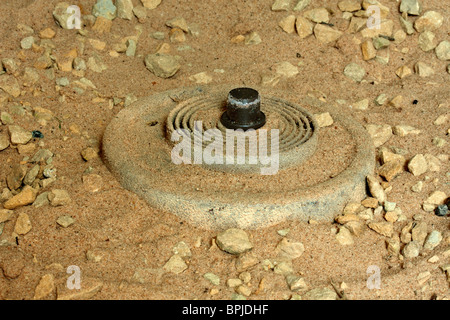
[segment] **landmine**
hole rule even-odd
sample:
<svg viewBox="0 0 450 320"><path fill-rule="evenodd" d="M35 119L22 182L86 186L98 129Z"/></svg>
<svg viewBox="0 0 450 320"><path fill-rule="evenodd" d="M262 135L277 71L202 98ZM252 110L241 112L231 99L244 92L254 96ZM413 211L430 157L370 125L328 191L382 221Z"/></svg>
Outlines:
<svg viewBox="0 0 450 320"><path fill-rule="evenodd" d="M242 164L237 163L237 151L234 155L234 164L197 162L176 164L172 155L177 143L173 138L174 132L181 133L177 137L199 141L204 151L213 140L206 141L197 135L209 132L221 132L225 138L228 129L221 120L227 112L230 91L240 87L235 85L203 86L171 90L141 99L117 114L106 129L103 140L103 156L109 168L125 188L141 196L151 205L159 209L176 215L194 226L206 229L222 230L229 228L256 229L270 226L289 219L303 221L332 221L349 201L361 201L366 195L366 176L373 173L375 165L374 145L366 130L344 110L331 108L319 100L309 97L298 97L294 93L264 88L257 88L260 98L260 108L265 117L263 126L259 117L255 132L259 146L262 130L269 132L276 128L279 132L278 147L279 169L274 174L261 174L264 164L250 162L249 158ZM313 115L328 112L334 120L333 125L319 129ZM223 140L223 159L227 159L226 142ZM199 152L192 146L192 159ZM247 143L247 156L251 144Z"/></svg>

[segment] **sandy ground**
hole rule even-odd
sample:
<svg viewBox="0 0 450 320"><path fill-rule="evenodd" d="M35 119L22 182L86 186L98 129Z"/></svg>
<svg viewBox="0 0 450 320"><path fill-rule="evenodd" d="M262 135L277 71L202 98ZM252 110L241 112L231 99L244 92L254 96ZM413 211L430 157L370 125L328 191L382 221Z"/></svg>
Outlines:
<svg viewBox="0 0 450 320"><path fill-rule="evenodd" d="M276 12L271 10L273 0L253 1L218 1L164 0L156 9L148 10L146 21L114 19L110 31L100 34L87 25L85 35L58 27L52 15L57 0L18 0L0 2L0 59L13 58L18 69L11 75L18 80L21 93L16 98L0 90L0 111L11 113L14 123L29 131L38 130L45 134L43 139L34 138L21 149L13 145L0 152L0 188L7 188L6 177L19 162L31 170L30 158L40 149L45 148L54 154L52 163L57 173L57 180L39 189L38 194L56 189L67 190L72 202L59 206L47 205L37 208L31 205L18 207L3 225L0 241L0 299L66 298L78 294L80 298L99 299L232 299L237 289L227 286L227 280L241 276L252 293L246 299L297 299L313 288L333 288L331 282L350 299L450 299L449 283L442 267L449 263L450 232L449 217L439 217L422 209L422 203L436 190L449 194L448 119L439 125L433 123L438 117L449 113L450 100L448 62L437 59L434 49L426 53L418 47L418 31L400 43L391 42L389 63L384 65L374 60L364 61L361 52L362 35L345 33L338 40L328 44L321 43L312 35L302 40L296 33L288 34L277 25L279 21L290 14L301 15L293 10ZM285 222L273 227L247 232L254 247L251 251L260 263L249 268L250 281L235 268L236 256L222 252L213 242L219 231L196 229L169 213L157 211L136 195L122 188L99 156L86 162L80 152L90 146L99 150L103 133L110 120L123 108L123 99L130 94L138 98L175 88L196 85L191 76L204 71L213 78L210 85L233 83L245 86L260 85L262 74L282 60L298 67L299 74L290 78L282 77L275 88L292 91L301 96L310 95L337 107L346 107L365 98L369 100L368 110L351 110L355 120L361 124L409 125L420 130L420 134L403 136L393 135L382 147L402 149L407 162L417 154L431 154L439 158L439 171L428 171L418 177L405 170L389 183L388 200L400 207L405 219L392 224L396 235L414 218L426 222L428 232L438 230L444 238L435 249L410 260L387 253L386 237L365 227L362 234L353 237L355 243L344 247L336 239L336 231L342 226L329 222L316 223ZM284 276L263 268L262 261L276 257L276 246L283 238L276 231L289 229L288 240L304 243L305 253L292 261L294 273L304 278L308 287L298 292L290 291ZM108 68L99 73L90 70L65 72L56 68L53 61L49 70L36 69L36 61L44 54L39 33L48 27L56 31L52 56L59 62L72 48L86 61L96 54ZM157 77L144 66L144 55L155 52L162 42L171 44L171 53L182 57L180 70L168 80ZM165 22L180 15L190 24L198 24L199 35L186 34L186 42L172 44L168 37L170 29ZM185 259L188 268L178 275L161 269L173 255L173 247L183 240L191 250L191 256ZM448 38L450 11L445 1L423 1L423 11L434 10L444 15L444 24L433 32L438 43ZM317 0L305 9L325 7L332 12L330 22L345 32L348 23L334 1ZM137 27L141 28L135 57L110 52L123 38L138 35ZM365 81L358 83L347 78L342 71L350 62L356 62L367 70ZM68 266L77 266L81 272L81 290L66 289ZM256 30L263 42L255 45L235 44L229 40ZM394 31L400 30L398 1L382 0L390 12L387 18L393 21ZM374 99L383 92L390 100L400 94L405 99L402 108L375 104ZM369 289L367 268L374 265L381 270L381 289ZM414 73L414 67L419 60L434 68L434 75L422 77ZM83 77L90 79L96 88L87 88L81 93L75 92L73 83ZM27 214L32 228L23 234L17 234L17 219ZM36 106L50 110L52 115L46 123L36 120ZM81 7L83 14L90 14L95 0L70 2ZM21 39L34 35L37 46L31 49L21 49ZM23 75L27 68L35 68L40 78L33 83ZM60 216L70 216L76 221L65 229L56 222ZM394 71L406 64L413 72L401 80ZM107 43L104 50L95 50L87 39L96 39ZM217 286L204 278L204 273L213 273L221 279ZM93 193L85 175L102 179L93 183L99 190ZM65 87L56 86L55 80L66 76L71 84ZM423 181L423 190L415 194L410 188L419 181ZM164 41L155 39L150 35L156 31L165 33ZM437 136L448 143L438 148L432 141ZM35 31L31 34L17 24L27 25ZM0 133L8 133L8 125L0 125ZM440 259L434 263L427 261L434 255ZM122 102L114 105L113 98L120 98ZM48 74L54 68L54 79ZM383 221L382 214L374 220ZM24 114L11 112L20 109ZM142 3L132 0L135 6Z"/></svg>

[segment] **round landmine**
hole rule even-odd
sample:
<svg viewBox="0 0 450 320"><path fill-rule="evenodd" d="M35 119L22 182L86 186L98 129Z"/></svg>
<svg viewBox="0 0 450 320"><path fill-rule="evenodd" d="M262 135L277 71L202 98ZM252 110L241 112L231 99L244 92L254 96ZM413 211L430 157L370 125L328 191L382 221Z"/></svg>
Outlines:
<svg viewBox="0 0 450 320"><path fill-rule="evenodd" d="M364 128L357 123L343 110L330 109L321 101L308 97L300 98L289 92L260 89L260 109L266 116L266 123L254 133L279 129L279 163L269 161L255 165L247 162L243 164L229 164L205 163L208 144L204 140L197 144L203 152L194 152L195 128L201 123L200 133L213 129L223 133L227 129L219 120L225 111L229 92L237 87L228 85L217 87L200 87L172 90L141 99L122 111L111 121L104 134L103 149L106 163L124 187L138 194L153 206L176 215L195 226L207 229L224 229L234 227L246 229L253 229L270 226L288 219L307 221L311 219L332 221L347 202L364 199L366 187L365 178L374 171L375 161L373 142ZM335 121L333 125L319 130L312 114L329 112ZM177 152L182 141L190 143L181 154Z"/></svg>

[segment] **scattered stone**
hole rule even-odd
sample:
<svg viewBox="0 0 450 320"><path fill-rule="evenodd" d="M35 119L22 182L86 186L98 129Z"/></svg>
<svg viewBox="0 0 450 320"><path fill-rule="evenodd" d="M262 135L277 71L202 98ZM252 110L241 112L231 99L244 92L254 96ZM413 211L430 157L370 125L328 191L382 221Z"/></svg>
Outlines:
<svg viewBox="0 0 450 320"><path fill-rule="evenodd" d="M428 233L427 230L427 226L426 222L422 221L417 221L419 222L416 222L411 231L412 240L420 244L421 245L423 245Z"/></svg>
<svg viewBox="0 0 450 320"><path fill-rule="evenodd" d="M283 259L287 259L291 260L295 259L299 257L303 254L304 250L304 246L302 243L298 242L292 242L289 240L285 238L283 238L277 246L277 250L279 250L279 255L278 253L279 258Z"/></svg>
<svg viewBox="0 0 450 320"><path fill-rule="evenodd" d="M412 73L411 69L407 66L400 66L396 71L396 75L401 79L405 78L407 76L411 75Z"/></svg>
<svg viewBox="0 0 450 320"><path fill-rule="evenodd" d="M20 87L18 82L14 76L10 75L1 75L0 78L0 89L1 89L15 98L19 97L21 93Z"/></svg>
<svg viewBox="0 0 450 320"><path fill-rule="evenodd" d="M180 256L176 254L171 257L163 267L164 271L175 273L173 274L178 274L186 270L188 267L184 260L181 256Z"/></svg>
<svg viewBox="0 0 450 320"><path fill-rule="evenodd" d="M369 189L370 192L373 197L377 199L380 204L384 204L386 200L386 194L376 177L375 177L371 175L367 176L367 181Z"/></svg>
<svg viewBox="0 0 450 320"><path fill-rule="evenodd" d="M279 25L282 30L289 34L294 33L295 31L296 18L295 15L290 15L280 20Z"/></svg>
<svg viewBox="0 0 450 320"><path fill-rule="evenodd" d="M98 154L97 150L91 147L89 147L82 150L81 153L82 158L86 161L90 161L94 159L98 158Z"/></svg>
<svg viewBox="0 0 450 320"><path fill-rule="evenodd" d="M112 20L109 19L101 16L98 16L96 20L94 26L93 24L92 30L100 34L109 33L111 30L112 24ZM97 42L101 48L97 50L103 50L106 45L106 43L97 40ZM93 43L94 48L96 48ZM92 40L94 39L90 39L88 40Z"/></svg>
<svg viewBox="0 0 450 320"><path fill-rule="evenodd" d="M384 206L384 210L387 212L395 211L394 210L396 207L396 203L387 201L385 201Z"/></svg>
<svg viewBox="0 0 450 320"><path fill-rule="evenodd" d="M287 261L283 261L277 262L277 263L274 268L274 272L275 274L279 274L285 276L294 272L293 268L292 261L288 260Z"/></svg>
<svg viewBox="0 0 450 320"><path fill-rule="evenodd" d="M351 233L350 230L345 227L341 227L339 230L339 231L336 236L336 240L340 243L339 244L344 246L349 245L353 245L354 243L354 241Z"/></svg>
<svg viewBox="0 0 450 320"><path fill-rule="evenodd" d="M422 50L426 52L429 51L433 50L437 46L437 42L435 38L435 34L433 32L429 31L424 31L424 32L420 34L418 40L418 44L421 49Z"/></svg>
<svg viewBox="0 0 450 320"><path fill-rule="evenodd" d="M415 30L413 26L412 22L409 21L400 16L399 19L401 25L403 29L407 35L411 35L415 33Z"/></svg>
<svg viewBox="0 0 450 320"><path fill-rule="evenodd" d="M418 155L414 156L408 164L408 170L415 176L419 176L426 172L428 169L428 165L426 160L423 154L416 154Z"/></svg>
<svg viewBox="0 0 450 320"><path fill-rule="evenodd" d="M293 66L290 62L284 61L285 62L280 62L275 64L270 68L275 71L276 74L283 77L290 78L296 76L299 72L297 67Z"/></svg>
<svg viewBox="0 0 450 320"><path fill-rule="evenodd" d="M304 294L303 297L304 300L337 300L338 297L336 292L335 291L328 288L317 288L309 291Z"/></svg>
<svg viewBox="0 0 450 320"><path fill-rule="evenodd" d="M141 0L142 3L145 8L152 10L158 7L162 1L163 0Z"/></svg>
<svg viewBox="0 0 450 320"><path fill-rule="evenodd" d="M27 172L27 170L26 166L18 164L16 164L12 166L12 170L10 172L6 177L6 179L7 185L10 190L15 190L19 188L22 184L22 182Z"/></svg>
<svg viewBox="0 0 450 320"><path fill-rule="evenodd" d="M396 256L400 253L400 239L398 235L394 235L394 236L387 240L386 239L387 246L387 250L389 254Z"/></svg>
<svg viewBox="0 0 450 320"><path fill-rule="evenodd" d="M49 199L51 205L56 207L57 206L62 206L70 204L72 200L71 199L69 194L66 190L58 189L53 189L52 191L48 193L48 201Z"/></svg>
<svg viewBox="0 0 450 320"><path fill-rule="evenodd" d="M383 37L374 37L372 41L375 49L378 50L389 47L390 45L390 40L387 39Z"/></svg>
<svg viewBox="0 0 450 320"><path fill-rule="evenodd" d="M33 203L36 198L37 192L32 187L25 185L21 192L14 196L3 204L4 208L10 210L15 209L19 207L25 206Z"/></svg>
<svg viewBox="0 0 450 320"><path fill-rule="evenodd" d="M75 221L72 217L63 215L65 216L60 216L56 221L58 225L63 226L61 227L66 228L73 224Z"/></svg>
<svg viewBox="0 0 450 320"><path fill-rule="evenodd" d="M316 38L319 42L327 44L333 42L337 40L342 36L343 32L335 29L327 25L323 24L316 24L314 28L314 34Z"/></svg>
<svg viewBox="0 0 450 320"><path fill-rule="evenodd" d="M298 17L297 17L295 26L297 31L297 33L300 37L302 39L307 37L313 33L313 29L314 25L307 19L301 16L300 16Z"/></svg>
<svg viewBox="0 0 450 320"><path fill-rule="evenodd" d="M435 255L433 256L427 260L429 263L435 263L439 262L440 259L439 258L437 255Z"/></svg>
<svg viewBox="0 0 450 320"><path fill-rule="evenodd" d="M48 196L48 192L44 192L40 194L36 197L36 198L32 205L36 208L39 208L45 205L48 205L49 203Z"/></svg>
<svg viewBox="0 0 450 320"><path fill-rule="evenodd" d="M416 20L414 24L414 28L420 33L424 32L425 31L433 31L437 29L442 26L444 20L443 16L439 12L433 11L427 11L420 17Z"/></svg>
<svg viewBox="0 0 450 320"><path fill-rule="evenodd" d="M246 284L248 284L251 280L251 274L248 272L243 272L239 274L239 279L240 279Z"/></svg>
<svg viewBox="0 0 450 320"><path fill-rule="evenodd" d="M189 32L189 27L187 23L184 18L180 17L176 17L176 18L170 20L166 22L166 25L171 28L177 29L181 29L183 31L187 33Z"/></svg>
<svg viewBox="0 0 450 320"><path fill-rule="evenodd" d="M227 286L231 288L234 288L240 286L242 284L242 280L237 278L232 278L227 280Z"/></svg>
<svg viewBox="0 0 450 320"><path fill-rule="evenodd" d="M407 34L402 30L400 28L400 30L395 31L393 36L395 40L394 41L395 44L401 44L404 40L405 42L406 38Z"/></svg>
<svg viewBox="0 0 450 320"><path fill-rule="evenodd" d="M289 9L291 0L275 0L272 6L272 11L288 11Z"/></svg>
<svg viewBox="0 0 450 320"><path fill-rule="evenodd" d="M334 121L329 112L325 112L327 113L315 114L314 116L320 128L324 127L330 126L332 125Z"/></svg>
<svg viewBox="0 0 450 320"><path fill-rule="evenodd" d="M356 82L361 82L364 77L365 77L366 73L365 69L359 65L355 63L351 63L347 65L344 70L344 75Z"/></svg>
<svg viewBox="0 0 450 320"><path fill-rule="evenodd" d="M133 16L133 5L132 0L116 0L117 13L117 17L120 18L124 19L131 20Z"/></svg>
<svg viewBox="0 0 450 320"><path fill-rule="evenodd" d="M361 45L361 49L363 57L363 58L365 61L370 60L376 57L377 53L377 52L373 44L373 41L369 40L365 40Z"/></svg>
<svg viewBox="0 0 450 320"><path fill-rule="evenodd" d="M310 4L311 0L299 0L297 4L296 5L293 10L296 11L302 11L304 9Z"/></svg>
<svg viewBox="0 0 450 320"><path fill-rule="evenodd" d="M14 212L13 210L4 209L0 209L0 223L3 223L10 220L13 216Z"/></svg>
<svg viewBox="0 0 450 320"><path fill-rule="evenodd" d="M36 165L32 167L25 176L23 180L23 183L26 185L32 185L40 171L40 166L38 165Z"/></svg>
<svg viewBox="0 0 450 320"><path fill-rule="evenodd" d="M149 70L158 77L163 78L169 78L176 74L178 70L179 70L181 66L179 62L180 58L177 56L172 56L167 54L157 53L155 54L150 54L146 56L145 61L146 66L148 70Z"/></svg>
<svg viewBox="0 0 450 320"><path fill-rule="evenodd" d="M245 45L256 45L261 43L262 42L261 38L257 32L252 32L245 36L245 42L244 40Z"/></svg>
<svg viewBox="0 0 450 320"><path fill-rule="evenodd" d="M250 288L246 285L241 285L236 288L236 292L241 295L246 297L250 296L252 292Z"/></svg>
<svg viewBox="0 0 450 320"><path fill-rule="evenodd" d="M194 81L198 84L206 84L210 83L213 79L210 75L207 74L207 72L202 72L189 77L189 80Z"/></svg>
<svg viewBox="0 0 450 320"><path fill-rule="evenodd" d="M51 39L55 37L56 33L52 28L46 28L40 32L39 37L42 39Z"/></svg>
<svg viewBox="0 0 450 320"><path fill-rule="evenodd" d="M366 26L367 22L367 18L363 18L352 16L349 26L347 30L348 32L352 34L356 33L360 31Z"/></svg>
<svg viewBox="0 0 450 320"><path fill-rule="evenodd" d="M367 124L369 125L366 125L366 129L371 137L376 148L377 148L384 144L385 143L391 138L393 134L391 126L386 125Z"/></svg>
<svg viewBox="0 0 450 320"><path fill-rule="evenodd" d="M425 203L436 205L442 205L446 201L447 197L446 193L438 190L439 191L435 191L432 193L430 195L425 201Z"/></svg>
<svg viewBox="0 0 450 320"><path fill-rule="evenodd" d="M308 286L305 281L304 278L296 276L291 274L286 276L285 279L291 291L295 291L304 290L308 288Z"/></svg>
<svg viewBox="0 0 450 320"><path fill-rule="evenodd" d="M174 254L178 255L183 258L190 258L192 255L191 250L190 250L188 245L183 241L180 241L174 246L172 250Z"/></svg>
<svg viewBox="0 0 450 320"><path fill-rule="evenodd" d="M368 99L364 99L357 102L353 103L351 107L356 110L367 110L369 106L369 101Z"/></svg>
<svg viewBox="0 0 450 320"><path fill-rule="evenodd" d="M361 202L362 205L367 208L372 208L374 209L378 207L378 203L379 204L377 199L372 197L369 197L367 198Z"/></svg>
<svg viewBox="0 0 450 320"><path fill-rule="evenodd" d="M400 160L398 161L390 161L385 163L379 170L379 175L385 178L388 182L392 180L398 175L403 172L404 161Z"/></svg>
<svg viewBox="0 0 450 320"><path fill-rule="evenodd" d="M443 238L441 232L437 231L438 230L434 230L430 232L425 240L424 245L424 250L428 250L430 251L435 249L441 242Z"/></svg>
<svg viewBox="0 0 450 320"><path fill-rule="evenodd" d="M217 286L220 285L220 277L212 273L205 273L204 276L204 278L212 283L212 284Z"/></svg>
<svg viewBox="0 0 450 320"><path fill-rule="evenodd" d="M384 222L372 222L368 224L369 228L373 230L378 233L387 237L392 237L394 231L393 226L394 225L390 222L386 222L382 221Z"/></svg>
<svg viewBox="0 0 450 320"><path fill-rule="evenodd" d="M96 4L93 6L92 13L95 17L102 17L107 19L112 20L116 17L117 9L117 7L113 4L112 0L97 0Z"/></svg>
<svg viewBox="0 0 450 320"><path fill-rule="evenodd" d="M380 106L384 105L387 100L387 98L388 98L386 94L383 93L381 94L375 99L375 103L379 106Z"/></svg>
<svg viewBox="0 0 450 320"><path fill-rule="evenodd" d="M236 255L241 254L250 250L254 247L249 240L248 236L245 231L239 229L231 228L217 235L216 243L221 250Z"/></svg>
<svg viewBox="0 0 450 320"><path fill-rule="evenodd" d="M239 256L236 260L235 266L237 271L239 272L247 270L247 269L252 267L259 263L259 262L258 258L251 253L240 254Z"/></svg>
<svg viewBox="0 0 450 320"><path fill-rule="evenodd" d="M426 77L434 75L435 72L434 72L433 68L423 62L420 62L420 61L416 63L414 69L417 74L422 77Z"/></svg>
<svg viewBox="0 0 450 320"><path fill-rule="evenodd" d="M22 212L20 213L19 214L15 225L14 232L17 233L19 235L24 235L28 233L32 228L31 222L29 218L28 214Z"/></svg>
<svg viewBox="0 0 450 320"><path fill-rule="evenodd" d="M422 6L420 2L417 0L402 0L400 6L400 12L405 12L411 15L416 15L416 16L420 15L422 10Z"/></svg>
<svg viewBox="0 0 450 320"><path fill-rule="evenodd" d="M144 23L147 17L147 9L143 6L139 5L133 8L133 12L136 17L140 23Z"/></svg>
<svg viewBox="0 0 450 320"><path fill-rule="evenodd" d="M423 183L422 181L418 181L416 184L411 187L411 189L412 191L417 193L421 192L423 187Z"/></svg>
<svg viewBox="0 0 450 320"><path fill-rule="evenodd" d="M393 131L394 134L399 136L402 137L403 137L410 134L416 134L416 135L421 133L421 130L415 128L411 126L403 125L397 125L399 126L394 126Z"/></svg>
<svg viewBox="0 0 450 320"><path fill-rule="evenodd" d="M96 55L89 57L89 58L86 65L91 70L97 73L100 73L107 69L107 67L102 61L100 57ZM73 60L72 60L71 65L72 67L73 61Z"/></svg>
<svg viewBox="0 0 450 320"><path fill-rule="evenodd" d="M414 241L412 241L405 245L405 246L402 251L403 256L408 259L412 259L419 256L420 251L421 247L421 244Z"/></svg>
<svg viewBox="0 0 450 320"><path fill-rule="evenodd" d="M438 46L435 49L436 57L437 55L438 59L443 60L443 61L450 60L450 42L445 40L441 42L440 42Z"/></svg>
<svg viewBox="0 0 450 320"><path fill-rule="evenodd" d="M54 278L52 274L45 274L40 280L40 281L35 290L34 298L32 299L36 300L40 300L45 298L49 298L50 295L53 295L54 290L55 292L55 287Z"/></svg>
<svg viewBox="0 0 450 320"><path fill-rule="evenodd" d="M329 21L329 14L327 9L323 8L314 8L316 9L311 9L304 12L303 16L308 19L312 21L312 22L319 23L323 22L328 23Z"/></svg>

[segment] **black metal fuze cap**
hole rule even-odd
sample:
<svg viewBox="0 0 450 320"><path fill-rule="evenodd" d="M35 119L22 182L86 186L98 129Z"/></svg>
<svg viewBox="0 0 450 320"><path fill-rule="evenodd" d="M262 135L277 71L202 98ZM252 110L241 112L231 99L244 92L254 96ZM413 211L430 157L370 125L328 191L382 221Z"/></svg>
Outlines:
<svg viewBox="0 0 450 320"><path fill-rule="evenodd" d="M226 111L221 116L221 122L227 129L241 129L245 130L250 129L257 129L263 126L266 121L266 117L264 113L260 111L260 104L261 100L258 91L250 88L237 88L230 91L228 95Z"/></svg>

